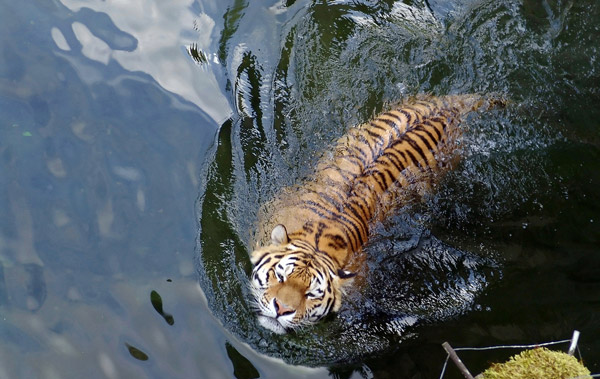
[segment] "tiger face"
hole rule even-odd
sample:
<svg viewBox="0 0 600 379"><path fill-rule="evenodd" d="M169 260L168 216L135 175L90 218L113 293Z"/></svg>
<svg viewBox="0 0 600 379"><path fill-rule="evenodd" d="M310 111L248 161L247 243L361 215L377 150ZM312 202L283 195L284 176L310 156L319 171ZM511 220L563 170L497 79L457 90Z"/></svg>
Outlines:
<svg viewBox="0 0 600 379"><path fill-rule="evenodd" d="M271 245L256 250L252 253L251 260L255 266L251 275L251 286L259 322L262 326L278 334L283 334L291 330L317 322L331 312L336 312L341 307L342 283L353 275L336 267L333 261L326 253L317 251L304 241L300 240L290 240L283 225L277 225L271 235Z"/></svg>

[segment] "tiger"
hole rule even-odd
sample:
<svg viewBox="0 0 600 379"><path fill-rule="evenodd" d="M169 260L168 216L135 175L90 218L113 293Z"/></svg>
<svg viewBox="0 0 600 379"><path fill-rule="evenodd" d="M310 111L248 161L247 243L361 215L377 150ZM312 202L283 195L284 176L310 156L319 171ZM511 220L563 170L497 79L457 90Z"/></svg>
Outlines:
<svg viewBox="0 0 600 379"><path fill-rule="evenodd" d="M340 309L343 297L361 265L366 264L361 249L367 243L374 221L383 219L397 204L403 190L422 186L421 194L430 189L433 177L446 166L450 166L460 133L458 126L466 114L486 106L490 108L503 103L502 99L494 99L474 94L437 96L418 96L400 103L366 123L353 127L335 143L333 149L325 152L316 165L315 174L299 185L284 188L276 198L265 207L256 232L256 249L249 255L253 267L250 277L252 304L257 314L259 324L277 334L284 334L315 323Z"/></svg>

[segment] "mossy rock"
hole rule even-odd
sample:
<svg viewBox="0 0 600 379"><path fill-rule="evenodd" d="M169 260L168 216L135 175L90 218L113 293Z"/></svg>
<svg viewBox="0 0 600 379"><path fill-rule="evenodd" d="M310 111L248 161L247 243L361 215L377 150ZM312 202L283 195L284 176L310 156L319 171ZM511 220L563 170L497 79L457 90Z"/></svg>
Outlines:
<svg viewBox="0 0 600 379"><path fill-rule="evenodd" d="M506 363L493 365L477 378L490 379L545 379L554 378L558 379L567 378L590 378L590 371L584 366L574 357L562 352L552 351L545 348L538 348L524 351L512 357Z"/></svg>

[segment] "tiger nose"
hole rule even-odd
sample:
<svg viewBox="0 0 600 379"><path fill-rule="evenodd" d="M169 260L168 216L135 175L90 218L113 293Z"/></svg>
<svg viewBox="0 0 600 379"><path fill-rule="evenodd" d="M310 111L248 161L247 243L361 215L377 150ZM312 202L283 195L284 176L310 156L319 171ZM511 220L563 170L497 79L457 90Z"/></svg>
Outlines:
<svg viewBox="0 0 600 379"><path fill-rule="evenodd" d="M273 303L274 301L274 306L276 313L278 316L282 316L293 313L295 309L289 308L283 303L274 298Z"/></svg>

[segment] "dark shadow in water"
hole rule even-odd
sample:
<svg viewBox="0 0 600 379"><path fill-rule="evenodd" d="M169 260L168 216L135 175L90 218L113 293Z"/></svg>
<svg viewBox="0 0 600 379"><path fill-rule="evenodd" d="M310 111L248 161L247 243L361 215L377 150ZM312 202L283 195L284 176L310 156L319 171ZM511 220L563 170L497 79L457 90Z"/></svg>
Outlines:
<svg viewBox="0 0 600 379"><path fill-rule="evenodd" d="M194 61L200 65L203 65L208 63L208 58L206 54L200 49L199 49L197 44L193 44L189 46L188 45L187 51L190 56Z"/></svg>
<svg viewBox="0 0 600 379"><path fill-rule="evenodd" d="M234 369L234 374L235 378L240 379L248 379L259 378L260 374L248 359L241 354L230 344L226 341L225 345L228 357L233 365Z"/></svg>
<svg viewBox="0 0 600 379"><path fill-rule="evenodd" d="M127 343L125 343L126 346L131 356L136 359L142 361L146 361L149 359L148 355L139 349Z"/></svg>
<svg viewBox="0 0 600 379"><path fill-rule="evenodd" d="M223 17L224 19L224 26L219 43L219 47L218 56L221 62L226 62L229 48L228 46L231 38L238 29L239 21L243 14L244 9L248 6L248 2L244 0L234 0L233 5L229 7Z"/></svg>
<svg viewBox="0 0 600 379"><path fill-rule="evenodd" d="M151 298L151 302L154 308L165 320L169 325L174 325L174 319L172 315L164 312L163 309L163 305L161 296L155 291L153 290L150 297Z"/></svg>

